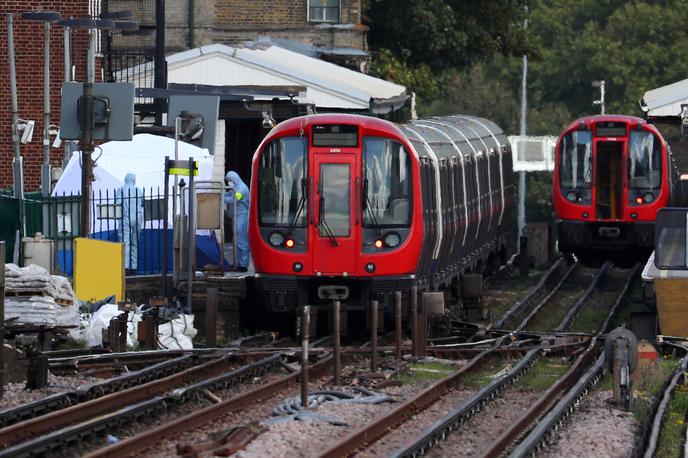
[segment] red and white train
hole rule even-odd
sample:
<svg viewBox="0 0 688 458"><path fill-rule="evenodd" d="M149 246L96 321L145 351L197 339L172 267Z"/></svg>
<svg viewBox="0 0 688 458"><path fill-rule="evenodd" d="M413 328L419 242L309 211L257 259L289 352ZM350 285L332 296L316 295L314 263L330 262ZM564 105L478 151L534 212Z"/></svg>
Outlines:
<svg viewBox="0 0 688 458"><path fill-rule="evenodd" d="M259 146L253 158L249 236L256 273L257 288L264 293L273 311L286 311L302 305L329 305L334 298L344 301L348 310L364 309L371 299L382 298L395 291L407 291L414 283L420 292L458 287L462 274L479 270L485 263L505 258L506 228L511 222L514 194L511 149L502 130L488 120L469 116L449 116L416 121L402 125L371 117L343 114L317 114L290 119L273 128Z"/></svg>
<svg viewBox="0 0 688 458"><path fill-rule="evenodd" d="M620 115L598 115L581 118L573 122L559 137L556 148L556 162L553 180L553 205L556 214L559 250L565 253L573 253L585 259L598 253L634 249L644 254L654 246L654 230L657 211L673 202L677 196L678 175L669 147L655 126L640 118Z"/></svg>

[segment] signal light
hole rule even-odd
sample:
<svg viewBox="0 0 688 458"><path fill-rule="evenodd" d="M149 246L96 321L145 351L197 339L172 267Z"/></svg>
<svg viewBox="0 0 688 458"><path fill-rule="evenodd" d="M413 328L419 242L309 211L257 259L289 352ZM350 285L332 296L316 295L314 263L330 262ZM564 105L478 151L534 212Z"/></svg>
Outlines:
<svg viewBox="0 0 688 458"><path fill-rule="evenodd" d="M287 239L285 242L285 246L288 248L293 248L295 245L295 241L292 239Z"/></svg>
<svg viewBox="0 0 688 458"><path fill-rule="evenodd" d="M381 249L383 246L383 241L378 239L379 240L375 240L374 245L377 249Z"/></svg>

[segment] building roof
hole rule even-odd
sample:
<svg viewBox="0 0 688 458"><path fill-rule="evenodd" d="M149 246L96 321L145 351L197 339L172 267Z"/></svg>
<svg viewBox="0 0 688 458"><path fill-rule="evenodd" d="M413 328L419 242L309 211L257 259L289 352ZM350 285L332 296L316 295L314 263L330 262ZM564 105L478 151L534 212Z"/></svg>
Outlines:
<svg viewBox="0 0 688 458"><path fill-rule="evenodd" d="M640 105L646 116L651 118L662 117L678 117L681 112L681 104L688 104L688 78L680 81L664 86L650 90L645 93L640 101Z"/></svg>
<svg viewBox="0 0 688 458"><path fill-rule="evenodd" d="M193 84L215 86L302 86L307 89L295 97L296 102L314 104L317 109L334 109L371 111L380 115L402 107L408 98L405 87L324 61L279 47L266 40L248 43L242 47L232 47L221 44L213 44L167 56L168 84ZM147 64L125 72L129 75L133 73L152 72L151 66ZM145 80L152 81L152 77Z"/></svg>

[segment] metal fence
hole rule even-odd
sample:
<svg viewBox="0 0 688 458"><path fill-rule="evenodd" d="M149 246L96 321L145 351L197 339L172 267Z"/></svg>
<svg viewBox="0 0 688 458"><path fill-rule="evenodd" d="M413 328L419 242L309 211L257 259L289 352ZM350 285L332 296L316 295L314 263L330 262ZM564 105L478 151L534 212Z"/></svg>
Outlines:
<svg viewBox="0 0 688 458"><path fill-rule="evenodd" d="M125 267L135 274L152 274L162 272L163 245L164 191L160 189L142 189L136 190L99 190L92 193L90 218L91 222L90 238L125 243ZM71 276L73 267L73 240L82 235L81 226L81 195L64 194L63 195L46 197L36 194L24 199L24 204L26 211L26 236L33 236L40 231L44 237L55 241L55 257L58 271ZM0 233L0 239L7 240L9 248L6 257L6 263L12 261L20 225L18 213L19 201L10 195L0 193L0 218L4 219ZM171 229L168 229L168 269L172 269L172 240Z"/></svg>

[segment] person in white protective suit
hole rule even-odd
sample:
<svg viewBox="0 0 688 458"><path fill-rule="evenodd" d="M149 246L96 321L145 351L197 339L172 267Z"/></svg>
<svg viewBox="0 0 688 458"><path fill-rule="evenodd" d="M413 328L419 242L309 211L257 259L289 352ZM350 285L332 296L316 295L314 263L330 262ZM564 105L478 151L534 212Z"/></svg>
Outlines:
<svg viewBox="0 0 688 458"><path fill-rule="evenodd" d="M132 173L128 173L125 177L123 186L116 191L116 202L122 206L122 222L119 232L119 238L125 245L125 268L128 274L134 274L137 268L138 244L138 235L144 219L143 204L143 192L135 186L136 176Z"/></svg>
<svg viewBox="0 0 688 458"><path fill-rule="evenodd" d="M250 203L250 199L249 188L241 179L237 173L233 171L229 171L226 175L226 180L232 184L233 191L225 193L224 201L229 215L233 218L233 205L237 203L236 214L237 221L233 222L236 226L236 233L237 261L236 270L242 272L246 272L248 267L250 254L248 240L248 215Z"/></svg>

